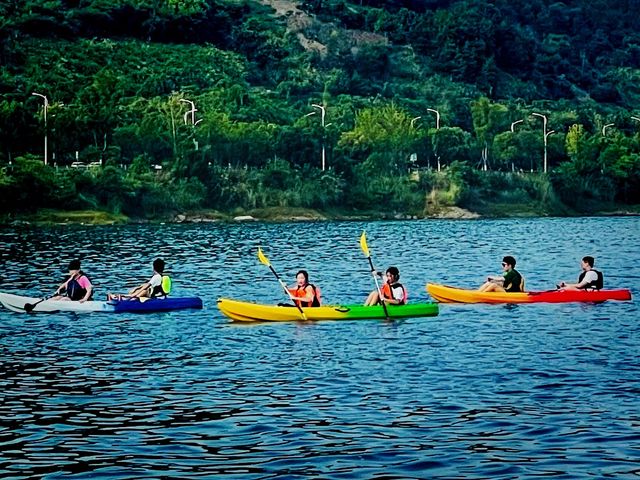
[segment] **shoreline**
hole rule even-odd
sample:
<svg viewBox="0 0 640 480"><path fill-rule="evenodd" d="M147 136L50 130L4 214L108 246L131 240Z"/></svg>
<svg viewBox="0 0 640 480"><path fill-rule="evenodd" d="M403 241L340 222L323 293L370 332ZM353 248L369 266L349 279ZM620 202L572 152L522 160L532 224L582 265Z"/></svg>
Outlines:
<svg viewBox="0 0 640 480"><path fill-rule="evenodd" d="M328 221L374 221L439 219L460 220L510 218L576 217L581 216L601 217L614 216L640 216L640 205L592 212L575 212L560 214L541 211L534 209L514 209L510 212L500 209L500 214L490 214L472 211L456 206L439 207L428 214L418 215L406 213L389 214L384 212L366 211L344 211L330 210L324 211L300 208L277 208L273 207L246 211L237 210L231 213L225 213L213 210L202 210L180 213L154 218L142 218L128 217L124 215L92 210L69 211L53 210L44 210L34 213L9 214L0 217L0 226L33 226L37 227L63 225L121 225L181 223L202 223L293 222Z"/></svg>

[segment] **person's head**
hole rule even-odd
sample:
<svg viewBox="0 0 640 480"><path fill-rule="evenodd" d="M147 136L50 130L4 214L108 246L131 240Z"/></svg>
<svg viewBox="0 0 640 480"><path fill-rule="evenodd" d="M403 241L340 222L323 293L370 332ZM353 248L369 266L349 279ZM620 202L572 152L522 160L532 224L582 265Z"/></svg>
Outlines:
<svg viewBox="0 0 640 480"><path fill-rule="evenodd" d="M398 268L394 266L391 266L386 270L387 280L390 283L397 282L400 278L400 273Z"/></svg>
<svg viewBox="0 0 640 480"><path fill-rule="evenodd" d="M307 271L305 270L299 270L296 275L296 279L297 285L302 286L306 286L309 282L309 276Z"/></svg>
<svg viewBox="0 0 640 480"><path fill-rule="evenodd" d="M516 262L515 258L512 256L505 256L502 261L502 265L503 269L509 270L515 268Z"/></svg>
<svg viewBox="0 0 640 480"><path fill-rule="evenodd" d="M582 262L583 268L587 266L590 268L593 268L594 264L594 257L590 256L586 256L582 258Z"/></svg>
<svg viewBox="0 0 640 480"><path fill-rule="evenodd" d="M73 259L69 264L68 270L70 274L79 272L81 268L81 264L80 260L76 259Z"/></svg>
<svg viewBox="0 0 640 480"><path fill-rule="evenodd" d="M165 267L165 263L163 259L159 258L157 258L153 263L153 270L159 274L163 274Z"/></svg>

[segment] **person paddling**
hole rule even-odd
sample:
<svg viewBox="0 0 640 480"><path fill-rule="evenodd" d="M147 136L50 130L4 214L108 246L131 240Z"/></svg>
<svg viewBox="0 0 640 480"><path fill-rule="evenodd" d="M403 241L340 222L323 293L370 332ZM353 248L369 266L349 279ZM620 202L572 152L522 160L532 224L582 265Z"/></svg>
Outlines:
<svg viewBox="0 0 640 480"><path fill-rule="evenodd" d="M300 270L296 275L296 284L292 287L288 288L292 298L299 307L318 307L321 305L320 296L320 289L313 284L309 283L309 276L307 270Z"/></svg>
<svg viewBox="0 0 640 480"><path fill-rule="evenodd" d="M407 303L407 292L404 286L399 281L400 277L400 273L398 268L394 266L390 266L386 271L386 282L381 286L380 291L382 295L382 300L377 289L370 292L363 306L371 306L376 305L382 302L389 304L402 305ZM374 271L371 273L374 275L382 276L380 272Z"/></svg>
<svg viewBox="0 0 640 480"><path fill-rule="evenodd" d="M516 269L515 271L516 259L512 256L504 256L502 262L502 266L503 272L502 276L489 276L486 282L477 290L481 292L520 292L524 291L524 280L520 273Z"/></svg>
<svg viewBox="0 0 640 480"><path fill-rule="evenodd" d="M572 283L568 284L563 281L557 287L567 290L599 290L603 288L603 274L599 271L594 269L595 258L591 256L584 256L581 261L581 267L582 271L579 275L577 283Z"/></svg>
<svg viewBox="0 0 640 480"><path fill-rule="evenodd" d="M93 285L89 279L81 270L81 261L76 259L71 261L68 268L69 275L68 279L59 286L52 300L65 300L78 301L82 303L92 298L93 292Z"/></svg>
<svg viewBox="0 0 640 480"><path fill-rule="evenodd" d="M125 295L108 293L107 298L109 300L120 300L146 298L166 297L170 293L171 287L171 280L168 275L164 275L165 263L163 259L157 258L153 263L153 276L147 281L132 289Z"/></svg>

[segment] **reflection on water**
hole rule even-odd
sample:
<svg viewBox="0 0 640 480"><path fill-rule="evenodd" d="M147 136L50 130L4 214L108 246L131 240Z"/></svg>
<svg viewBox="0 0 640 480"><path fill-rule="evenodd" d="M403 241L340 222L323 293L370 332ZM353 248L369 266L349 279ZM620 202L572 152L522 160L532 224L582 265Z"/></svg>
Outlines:
<svg viewBox="0 0 640 480"><path fill-rule="evenodd" d="M282 276L291 281L298 268L307 268L329 302L361 302L373 284L357 241L364 227L377 268L398 264L413 301L426 300L426 280L465 286L478 285L488 273L498 273L503 254L514 254L530 289L547 289L558 280L576 277L581 256L592 253L610 286L628 286L638 295L640 248L638 221L632 217L487 221L419 221L415 222L141 226L0 231L1 290L39 295L53 291L70 259L78 255L97 288L97 296L127 288L150 276L153 257L166 258L178 294L197 294L205 300L205 310L142 315L76 314L20 315L0 309L0 478L9 478L307 478L527 478L549 476L557 478L630 478L640 476L640 336L636 303L541 305L443 305L439 317L394 323L370 321L237 326L224 319L215 308L215 298L223 296L277 303L283 299L276 280L255 256L259 244Z"/></svg>

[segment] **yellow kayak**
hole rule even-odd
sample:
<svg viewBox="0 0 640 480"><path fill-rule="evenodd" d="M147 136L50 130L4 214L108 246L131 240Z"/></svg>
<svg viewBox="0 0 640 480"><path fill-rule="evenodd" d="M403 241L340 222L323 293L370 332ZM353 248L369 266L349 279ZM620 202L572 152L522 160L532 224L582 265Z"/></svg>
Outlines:
<svg viewBox="0 0 640 480"><path fill-rule="evenodd" d="M235 321L251 322L256 321L298 321L303 320L298 309L291 306L268 305L221 298L217 303L220 311L225 315ZM371 319L385 319L386 315L381 305L371 306L366 307L361 305L335 305L331 306L311 307L302 307L307 320L348 320ZM437 303L418 303L403 305L386 305L390 319L434 316L438 315L439 309Z"/></svg>

